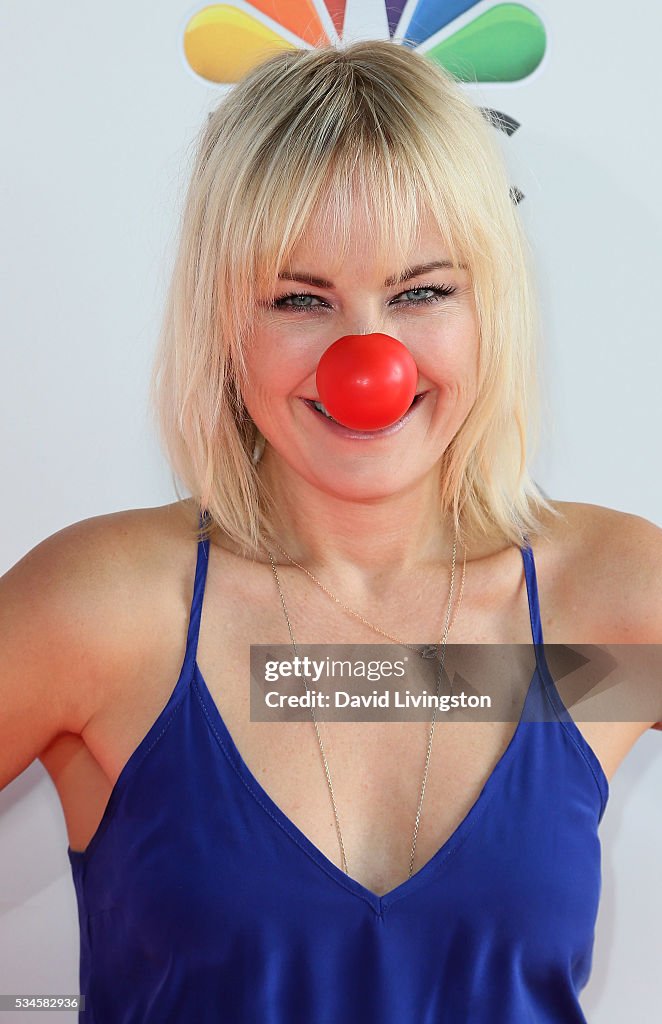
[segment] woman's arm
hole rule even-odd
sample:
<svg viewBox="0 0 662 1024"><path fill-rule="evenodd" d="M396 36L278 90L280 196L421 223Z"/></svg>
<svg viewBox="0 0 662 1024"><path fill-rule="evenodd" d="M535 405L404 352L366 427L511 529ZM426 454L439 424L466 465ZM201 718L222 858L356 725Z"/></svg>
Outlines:
<svg viewBox="0 0 662 1024"><path fill-rule="evenodd" d="M614 588L620 590L623 607L623 618L625 625L623 643L660 645L660 659L655 659L655 664L662 664L662 529L650 521L638 516L627 516L625 520L627 524L621 535L612 538L612 551L621 553L615 560ZM656 681L660 696L659 705L662 709L662 671ZM662 721L656 721L649 727L662 732Z"/></svg>
<svg viewBox="0 0 662 1024"><path fill-rule="evenodd" d="M62 733L81 733L97 708L112 679L119 675L126 657L128 631L122 617L128 614L128 601L122 600L122 568L129 554L119 519L112 515L91 518L67 527L38 544L0 578L0 789L10 784Z"/></svg>

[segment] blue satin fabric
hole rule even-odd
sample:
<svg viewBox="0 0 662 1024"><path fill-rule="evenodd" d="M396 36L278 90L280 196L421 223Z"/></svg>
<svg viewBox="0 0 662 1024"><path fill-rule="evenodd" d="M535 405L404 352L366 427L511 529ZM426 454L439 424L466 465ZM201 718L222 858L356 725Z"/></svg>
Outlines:
<svg viewBox="0 0 662 1024"><path fill-rule="evenodd" d="M198 669L196 651L208 560L208 541L199 544L186 651L179 678L168 702L122 771L97 831L83 854L67 848L78 902L80 929L80 989L88 1003L78 1019L93 1024L466 1024L573 1024L586 1021L577 997L589 978L601 882L601 853L598 829L609 795L608 782L596 757L566 710L545 662L533 554L529 546L522 549L537 664L517 729L469 813L429 862L391 892L379 897L348 876L316 848L270 798L243 761Z"/></svg>

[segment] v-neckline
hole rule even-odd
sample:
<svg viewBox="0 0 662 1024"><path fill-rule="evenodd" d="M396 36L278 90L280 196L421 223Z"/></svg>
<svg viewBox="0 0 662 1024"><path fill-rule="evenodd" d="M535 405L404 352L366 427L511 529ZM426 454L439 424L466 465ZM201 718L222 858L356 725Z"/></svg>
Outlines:
<svg viewBox="0 0 662 1024"><path fill-rule="evenodd" d="M220 746L230 763L250 794L263 809L318 866L332 880L369 904L378 917L388 906L420 888L458 848L469 834L486 808L506 767L514 755L526 723L525 708L532 697L533 685L538 673L537 661L527 690L518 722L508 744L495 765L469 810L447 839L424 865L408 878L380 896L346 873L325 855L285 813L266 791L248 766L233 739L216 703L209 690L196 658L193 669L193 685Z"/></svg>

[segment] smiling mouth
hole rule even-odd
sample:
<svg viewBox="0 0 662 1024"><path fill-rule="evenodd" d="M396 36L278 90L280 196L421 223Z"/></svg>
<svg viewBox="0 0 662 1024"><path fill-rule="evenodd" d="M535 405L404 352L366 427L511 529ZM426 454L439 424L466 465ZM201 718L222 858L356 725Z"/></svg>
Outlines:
<svg viewBox="0 0 662 1024"><path fill-rule="evenodd" d="M325 407L318 399L308 398L302 396L302 400L321 414L333 422L342 426L342 424L332 416ZM423 391L416 394L407 410L402 415L400 419L408 413L427 392L428 391Z"/></svg>

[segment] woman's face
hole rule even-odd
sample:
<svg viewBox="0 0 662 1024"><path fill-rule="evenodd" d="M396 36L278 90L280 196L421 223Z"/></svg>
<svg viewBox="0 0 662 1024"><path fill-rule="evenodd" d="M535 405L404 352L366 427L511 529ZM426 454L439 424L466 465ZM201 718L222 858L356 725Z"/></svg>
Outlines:
<svg viewBox="0 0 662 1024"><path fill-rule="evenodd" d="M403 489L433 469L470 411L476 397L479 343L477 319L469 270L439 267L423 270L394 284L385 281L411 273L399 258L385 271L368 244L358 215L353 222L352 251L341 263L333 257L322 224L314 222L291 255L273 295L263 296L257 313L252 344L247 351L248 387L243 396L250 415L267 440L263 462L275 468L280 459L315 486L347 498L375 497ZM374 332L390 334L407 348L418 368L417 393L428 392L401 429L385 436L357 439L340 436L303 399L317 399L316 372L321 355L341 336ZM417 244L405 261L411 269L450 259L450 253L435 228L421 226Z"/></svg>

